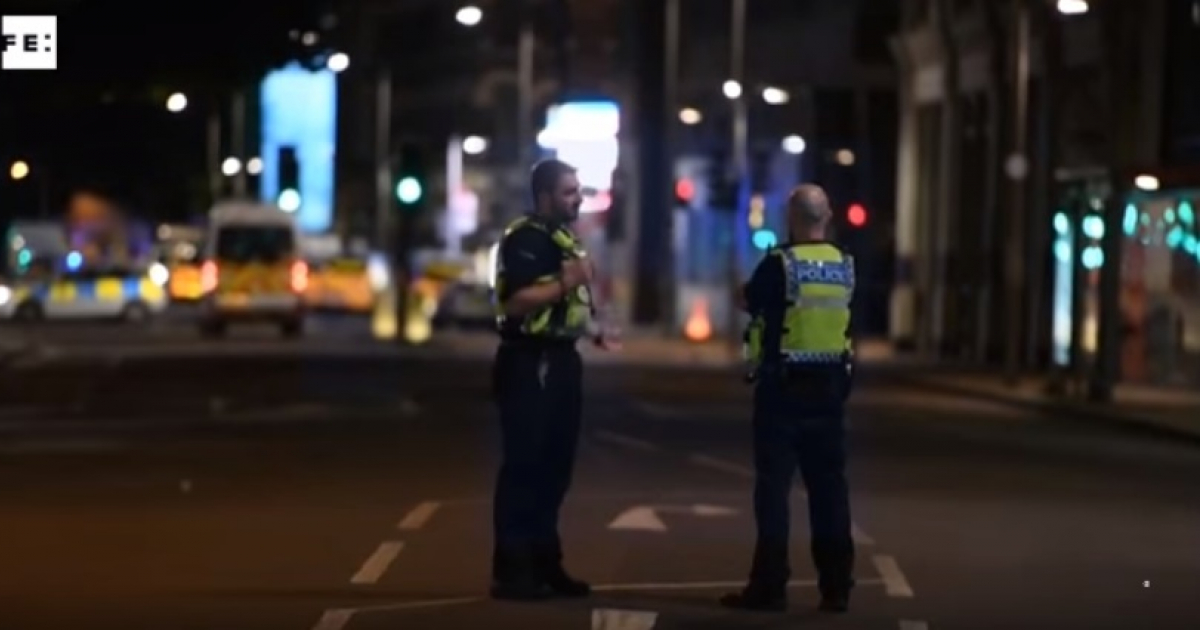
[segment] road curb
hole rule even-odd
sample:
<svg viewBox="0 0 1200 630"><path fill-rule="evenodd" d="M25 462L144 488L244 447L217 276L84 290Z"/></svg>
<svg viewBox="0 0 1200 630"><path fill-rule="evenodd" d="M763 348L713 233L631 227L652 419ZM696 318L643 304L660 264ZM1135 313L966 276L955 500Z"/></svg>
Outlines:
<svg viewBox="0 0 1200 630"><path fill-rule="evenodd" d="M1089 404L1066 401L1042 400L1029 400L998 392L985 391L976 388L937 381L931 378L916 376L897 376L899 380L914 387L991 402L1015 408L1032 410L1052 414L1056 417L1079 423L1093 423L1098 420L1130 434L1169 440L1200 446L1200 433L1163 425L1143 415L1116 411Z"/></svg>

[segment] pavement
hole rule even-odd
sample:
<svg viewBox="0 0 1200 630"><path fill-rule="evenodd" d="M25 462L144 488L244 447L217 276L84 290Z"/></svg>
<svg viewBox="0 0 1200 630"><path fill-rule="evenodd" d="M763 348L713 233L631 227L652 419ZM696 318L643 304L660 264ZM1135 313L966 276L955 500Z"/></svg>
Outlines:
<svg viewBox="0 0 1200 630"><path fill-rule="evenodd" d="M791 609L785 614L734 613L716 607L715 598L744 580L753 541L747 390L731 370L594 362L588 369L586 425L574 487L562 518L569 568L599 586L591 599L518 605L486 600L490 537L490 497L498 451L486 362L471 356L353 352L345 339L328 330L296 344L253 331L236 334L208 355L133 334L104 344L77 329L42 334L61 353L0 372L0 628L260 628L293 630L615 628L706 629L746 628L1190 629L1200 628L1200 555L1200 448L1128 434L1108 424L1063 422L1051 411L931 391L905 380L915 368L881 364L866 369L849 413L858 582L850 614L831 617L815 612L815 576L804 553L803 493L796 493Z"/></svg>

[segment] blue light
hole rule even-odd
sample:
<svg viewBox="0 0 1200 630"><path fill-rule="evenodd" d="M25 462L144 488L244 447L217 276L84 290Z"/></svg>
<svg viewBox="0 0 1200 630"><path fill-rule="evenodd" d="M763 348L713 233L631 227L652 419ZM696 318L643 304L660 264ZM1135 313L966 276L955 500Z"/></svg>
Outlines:
<svg viewBox="0 0 1200 630"><path fill-rule="evenodd" d="M1195 220L1193 205L1188 201L1182 201L1178 207L1177 213L1180 221L1187 226L1191 226Z"/></svg>
<svg viewBox="0 0 1200 630"><path fill-rule="evenodd" d="M766 229L760 229L753 232L752 241L755 247L760 250L766 250L777 245L778 241L776 234L772 230Z"/></svg>
<svg viewBox="0 0 1200 630"><path fill-rule="evenodd" d="M1184 232L1180 226L1176 225L1168 234L1166 238L1166 244L1173 249L1179 247L1184 240Z"/></svg>
<svg viewBox="0 0 1200 630"><path fill-rule="evenodd" d="M1095 215L1090 215L1084 218L1082 226L1083 232L1087 237L1095 240L1099 240L1103 238L1105 230L1104 220L1100 217Z"/></svg>
<svg viewBox="0 0 1200 630"><path fill-rule="evenodd" d="M1072 248L1071 244L1068 240L1062 239L1055 243L1054 250L1056 259L1061 263L1069 264L1072 256Z"/></svg>
<svg viewBox="0 0 1200 630"><path fill-rule="evenodd" d="M1085 268L1089 270L1095 270L1100 268L1104 262L1104 255L1102 250L1098 247L1094 246L1090 246L1083 251L1082 258L1082 262Z"/></svg>
<svg viewBox="0 0 1200 630"><path fill-rule="evenodd" d="M1126 207L1123 222L1123 227L1127 236L1132 236L1136 234L1138 221L1138 212L1136 206L1132 204L1128 204Z"/></svg>
<svg viewBox="0 0 1200 630"><path fill-rule="evenodd" d="M82 255L76 251L71 251L66 258L66 263L68 270L73 271L77 270L81 267L83 260Z"/></svg>
<svg viewBox="0 0 1200 630"><path fill-rule="evenodd" d="M335 152L337 133L337 74L329 70L311 71L294 62L283 69L270 73L260 84L262 132L260 155L263 167L260 177L260 200L275 204L281 193L279 152L283 147L292 147L295 151L299 173L298 192L303 201L297 212L297 222L304 232L323 232L331 229L335 194L334 177Z"/></svg>
<svg viewBox="0 0 1200 630"><path fill-rule="evenodd" d="M22 267L27 266L31 264L33 258L33 254L31 250L27 249L22 249L18 254L18 265Z"/></svg>
<svg viewBox="0 0 1200 630"><path fill-rule="evenodd" d="M420 200L423 190L421 184L414 178L409 176L401 179L396 186L396 194L397 198L401 203L408 204L413 204Z"/></svg>
<svg viewBox="0 0 1200 630"><path fill-rule="evenodd" d="M1070 229L1070 223L1066 214L1059 212L1054 217L1054 229L1058 234L1063 236L1067 235Z"/></svg>

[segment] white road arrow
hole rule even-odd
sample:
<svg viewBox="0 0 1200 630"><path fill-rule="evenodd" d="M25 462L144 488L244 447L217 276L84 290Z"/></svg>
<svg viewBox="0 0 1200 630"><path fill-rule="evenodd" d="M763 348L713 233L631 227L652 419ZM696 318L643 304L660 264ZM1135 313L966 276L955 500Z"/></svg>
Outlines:
<svg viewBox="0 0 1200 630"><path fill-rule="evenodd" d="M591 624L592 630L653 630L659 613L653 612L610 609L594 609L592 613L592 620Z"/></svg>
<svg viewBox="0 0 1200 630"><path fill-rule="evenodd" d="M702 504L687 506L636 506L626 510L616 517L609 525L609 529L622 530L634 530L663 532L667 531L667 526L658 514L687 514L703 517L714 517L731 516L737 514L737 510L727 507Z"/></svg>

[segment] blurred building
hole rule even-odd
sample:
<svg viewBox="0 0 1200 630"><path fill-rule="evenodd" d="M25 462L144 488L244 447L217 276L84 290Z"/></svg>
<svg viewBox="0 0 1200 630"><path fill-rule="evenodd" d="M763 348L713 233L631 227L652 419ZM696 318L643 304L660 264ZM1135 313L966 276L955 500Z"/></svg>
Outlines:
<svg viewBox="0 0 1200 630"><path fill-rule="evenodd" d="M1053 368L1084 373L1095 367L1099 350L1121 365L1126 379L1165 381L1200 378L1195 356L1200 352L1200 266L1194 210L1200 178L1200 119L1193 70L1200 64L1200 6L1193 0L1146 0L1139 3L957 0L916 0L906 3L903 24L892 45L902 70L897 212L897 277L892 303L891 338L926 353L991 362L1005 361L1019 369ZM1022 24L1028 25L1027 45L1022 45ZM1028 68L1028 83L1020 80L1022 66Z"/></svg>

